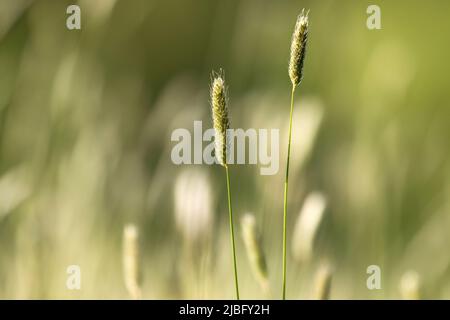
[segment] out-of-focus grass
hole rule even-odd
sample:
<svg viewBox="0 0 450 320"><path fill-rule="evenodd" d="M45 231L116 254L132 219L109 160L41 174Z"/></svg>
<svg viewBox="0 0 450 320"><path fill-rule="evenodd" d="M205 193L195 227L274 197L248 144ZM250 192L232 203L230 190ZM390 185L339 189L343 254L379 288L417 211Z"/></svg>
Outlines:
<svg viewBox="0 0 450 320"><path fill-rule="evenodd" d="M140 227L144 298L233 298L232 266L230 262L225 189L222 170L215 166L175 166L170 159L172 129L184 127L192 131L194 119L209 124L208 85L211 70L224 67L229 85L232 127L281 128L281 142L286 141L289 106L289 81L287 70L290 38L296 15L304 7L310 8L311 29L304 81L299 89L294 122L290 198L290 236L306 195L318 190L328 201L313 247L312 261L300 263L288 256L288 298L312 298L314 276L324 260L333 266L331 298L399 298L403 275L411 270L420 276L422 298L450 298L450 234L449 93L448 35L450 26L447 16L450 4L442 2L429 3L425 9L419 1L379 1L382 12L382 30L371 31L366 28L366 2L342 1L301 2L188 0L181 3L158 1L78 1L82 11L82 31L69 31L65 27L67 1L37 0L0 1L0 298L128 298L122 276L121 238L124 225L132 221ZM234 183L234 205L236 221L247 211L253 212L262 233L272 291L276 299L281 292L281 251L283 171L286 150L281 149L279 175L261 177L256 166L234 166L231 172ZM242 298L264 298L246 259L241 235L236 238ZM82 274L82 291L66 290L66 266L79 264ZM382 269L382 291L366 289L366 268L373 263ZM179 188L207 188L208 192L181 192Z"/></svg>

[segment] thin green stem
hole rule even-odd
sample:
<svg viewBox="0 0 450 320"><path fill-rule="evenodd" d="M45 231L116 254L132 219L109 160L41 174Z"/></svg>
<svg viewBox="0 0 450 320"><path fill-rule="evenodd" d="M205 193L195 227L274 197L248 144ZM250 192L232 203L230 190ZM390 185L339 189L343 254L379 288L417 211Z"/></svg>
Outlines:
<svg viewBox="0 0 450 320"><path fill-rule="evenodd" d="M285 178L284 193L284 204L283 227L283 276L282 295L282 299L285 300L286 298L286 263L287 249L286 251L287 243L287 211L288 189L289 168L290 158L291 141L292 131L293 105L294 99L295 87L294 85L292 86L291 97L290 113L289 124L289 131L288 144L287 161Z"/></svg>
<svg viewBox="0 0 450 320"><path fill-rule="evenodd" d="M237 265L235 247L234 232L233 219L232 208L232 204L230 188L230 182L228 166L226 165L225 164L226 174L227 185L228 201L229 215L230 233L232 252L234 271L234 278L235 282L236 296L237 300L239 300L239 291L238 280Z"/></svg>

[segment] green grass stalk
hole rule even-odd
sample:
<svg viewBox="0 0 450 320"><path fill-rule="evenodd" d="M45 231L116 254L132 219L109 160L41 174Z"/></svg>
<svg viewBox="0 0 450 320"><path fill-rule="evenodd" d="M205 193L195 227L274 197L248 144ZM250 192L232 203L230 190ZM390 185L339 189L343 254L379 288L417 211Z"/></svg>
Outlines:
<svg viewBox="0 0 450 320"><path fill-rule="evenodd" d="M228 165L225 166L227 184L228 204L229 214L230 236L232 252L233 264L236 295L236 299L238 300L240 299L239 292L238 278L237 265L236 252L235 245L234 226L233 222L232 203L231 190L229 172Z"/></svg>
<svg viewBox="0 0 450 320"><path fill-rule="evenodd" d="M293 109L294 101L295 87L293 84L291 94L291 101L289 123L288 146L287 157L287 161L285 177L284 192L284 199L283 222L283 278L282 295L283 301L286 297L286 293L287 263L286 259L287 255L287 215L288 203L287 205L288 197L288 183L289 175L290 153L291 148L292 128Z"/></svg>
<svg viewBox="0 0 450 320"><path fill-rule="evenodd" d="M286 170L284 190L283 231L283 260L282 299L286 299L286 276L287 264L286 260L287 256L287 214L288 188L289 168L291 144L294 97L296 87L301 83L303 76L303 68L306 52L306 48L308 36L308 13L305 14L303 9L301 13L297 18L295 28L292 36L290 60L288 73L292 84L289 126L288 149Z"/></svg>
<svg viewBox="0 0 450 320"><path fill-rule="evenodd" d="M230 125L229 121L227 103L228 98L224 79L222 73L218 74L213 73L213 80L211 88L211 101L213 124L215 132L215 154L219 164L225 168L227 185L228 204L229 214L230 233L235 285L236 297L239 301L239 292L237 266L234 233L231 192L229 170L227 160L229 148L227 136L227 131Z"/></svg>

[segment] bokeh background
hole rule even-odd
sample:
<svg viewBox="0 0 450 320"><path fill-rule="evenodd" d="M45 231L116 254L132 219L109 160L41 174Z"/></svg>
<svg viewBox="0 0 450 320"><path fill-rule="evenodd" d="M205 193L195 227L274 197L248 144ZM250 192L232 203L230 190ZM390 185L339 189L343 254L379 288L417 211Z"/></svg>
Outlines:
<svg viewBox="0 0 450 320"><path fill-rule="evenodd" d="M258 165L231 166L241 296L245 298L281 298L282 203L289 107L290 83L287 73L291 35L297 15L303 7L310 9L310 33L304 79L296 95L290 187L288 281L287 294L290 299L312 299L315 275L323 263L333 268L331 299L393 299L405 297L404 288L417 287L421 298L450 299L450 172L449 155L450 121L449 1L331 1L195 0L173 1L152 0L114 1L0 0L0 299L32 298L55 299L129 299L123 278L122 237L124 226L132 222L139 230L143 299L234 298L228 229L225 176L221 166L195 165L174 165L170 160L172 131L177 128L193 129L193 120L203 120L204 128L210 126L209 85L212 70L224 69L229 88L232 128L279 128L281 141L279 174L261 177ZM240 220L246 211L254 214L261 235L269 272L270 295L264 294L253 274L243 244ZM294 236L299 217L309 210L321 212L304 254L299 254ZM76 3L81 7L81 30L66 29L66 6ZM380 5L382 30L368 30L366 8L371 4ZM81 290L66 289L68 265L81 266ZM378 265L381 270L381 290L367 290L367 266ZM317 200L303 206L312 192Z"/></svg>

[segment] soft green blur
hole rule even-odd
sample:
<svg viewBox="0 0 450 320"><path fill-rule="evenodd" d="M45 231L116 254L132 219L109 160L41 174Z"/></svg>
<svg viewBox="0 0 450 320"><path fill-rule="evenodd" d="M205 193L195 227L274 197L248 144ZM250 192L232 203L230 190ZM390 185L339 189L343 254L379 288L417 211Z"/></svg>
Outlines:
<svg viewBox="0 0 450 320"><path fill-rule="evenodd" d="M291 35L297 15L303 7L310 9L310 33L303 81L296 93L289 199L287 298L313 299L315 276L325 263L333 268L331 299L392 299L406 297L401 288L412 271L420 280L420 298L450 299L450 120L449 1L366 1L158 0L75 0L81 8L81 30L66 29L66 8L75 1L36 0L0 0L0 299L32 298L55 299L128 299L122 268L122 235L125 224L134 223L139 229L142 263L142 295L143 299L234 298L234 288L228 228L225 175L222 167L205 165L174 165L171 160L171 132L178 127L193 131L193 120L203 120L203 129L210 127L209 90L211 71L223 68L229 89L231 123L234 128L280 128L280 167L277 175L262 176L257 165L235 165L230 168L235 218L241 298L281 298L282 205L289 108L290 82L287 71ZM328 202L313 242L311 258L296 261L292 234L304 201L311 192L320 192ZM246 256L239 219L247 212L253 213L262 236L269 274L269 290L261 290ZM369 3L381 6L382 30L368 30L366 10ZM381 266L381 290L368 290L366 268L371 265ZM68 265L81 266L81 290L67 290Z"/></svg>

